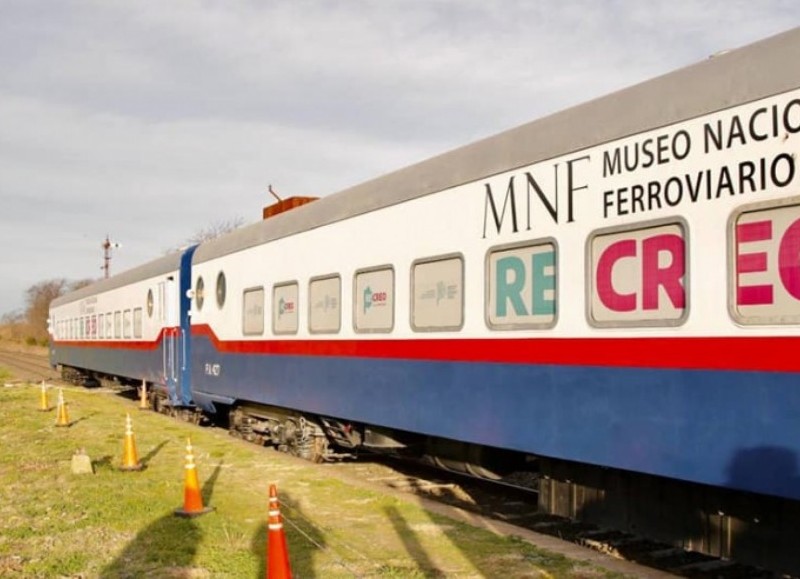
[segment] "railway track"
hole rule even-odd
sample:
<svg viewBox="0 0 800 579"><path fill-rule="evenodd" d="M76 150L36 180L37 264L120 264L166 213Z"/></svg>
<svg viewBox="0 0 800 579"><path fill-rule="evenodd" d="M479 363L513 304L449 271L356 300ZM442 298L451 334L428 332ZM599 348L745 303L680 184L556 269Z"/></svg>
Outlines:
<svg viewBox="0 0 800 579"><path fill-rule="evenodd" d="M514 527L548 535L652 569L663 571L676 576L703 579L763 579L787 576L751 566L698 553L619 531L539 512L538 505L538 493L530 489L497 484L457 474L446 473L429 467L387 459L377 458L368 462L346 463L326 466L348 476L436 501L487 518L503 522Z"/></svg>
<svg viewBox="0 0 800 579"><path fill-rule="evenodd" d="M0 350L0 366L10 371L13 380L22 381L30 381L53 380L58 379L59 375L57 371L50 367L46 355L37 353L27 352L19 352L7 350Z"/></svg>
<svg viewBox="0 0 800 579"><path fill-rule="evenodd" d="M329 469L335 476L364 481L373 486L389 489L393 492L408 493L486 518L501 521L513 528L524 529L556 537L642 566L667 572L676 576L704 579L766 579L780 576L770 571L709 556L622 532L539 512L538 505L538 494L535 490L506 484L502 485L456 473L442 471L429 466L385 457L363 457L355 461L322 464L320 468ZM10 370L14 380L24 381L59 380L58 372L50 367L45 354L0 350L0 366ZM130 397L135 402L137 397L134 389L130 389Z"/></svg>

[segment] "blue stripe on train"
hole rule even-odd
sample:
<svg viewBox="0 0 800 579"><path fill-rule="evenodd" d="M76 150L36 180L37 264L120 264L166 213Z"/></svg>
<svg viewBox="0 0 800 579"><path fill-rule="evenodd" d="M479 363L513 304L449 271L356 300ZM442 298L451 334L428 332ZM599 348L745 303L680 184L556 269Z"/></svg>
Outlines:
<svg viewBox="0 0 800 579"><path fill-rule="evenodd" d="M51 358L51 364L61 364L79 368L84 368L112 375L122 376L152 382L163 383L163 350L161 346L154 350L145 350L114 348L90 347L77 347L58 344Z"/></svg>
<svg viewBox="0 0 800 579"><path fill-rule="evenodd" d="M196 401L203 405L228 398L249 400L492 446L515 449L541 455L792 498L800 499L798 456L800 449L800 385L796 374L556 366L528 366L516 364L447 362L296 356L220 354L206 337L197 337L193 346L193 381Z"/></svg>

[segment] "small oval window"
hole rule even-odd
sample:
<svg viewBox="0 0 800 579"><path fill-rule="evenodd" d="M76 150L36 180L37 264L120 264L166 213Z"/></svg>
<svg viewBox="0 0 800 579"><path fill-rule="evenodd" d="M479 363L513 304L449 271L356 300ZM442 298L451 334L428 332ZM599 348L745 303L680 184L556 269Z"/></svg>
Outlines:
<svg viewBox="0 0 800 579"><path fill-rule="evenodd" d="M147 294L146 305L147 315L151 318L153 314L154 302L154 298L152 289L149 289Z"/></svg>
<svg viewBox="0 0 800 579"><path fill-rule="evenodd" d="M204 302L204 281L202 276L197 279L195 291L195 298L197 310L202 310Z"/></svg>
<svg viewBox="0 0 800 579"><path fill-rule="evenodd" d="M226 280L224 272L220 271L218 274L216 282L216 299L218 307L222 308L224 305L226 297Z"/></svg>

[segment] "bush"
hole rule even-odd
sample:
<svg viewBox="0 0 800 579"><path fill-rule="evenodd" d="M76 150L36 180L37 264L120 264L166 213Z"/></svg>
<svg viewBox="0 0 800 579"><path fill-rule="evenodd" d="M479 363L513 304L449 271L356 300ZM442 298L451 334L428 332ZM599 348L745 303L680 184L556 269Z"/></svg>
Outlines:
<svg viewBox="0 0 800 579"><path fill-rule="evenodd" d="M25 344L29 346L35 346L37 345L37 341L36 337L32 336L27 336L25 339Z"/></svg>

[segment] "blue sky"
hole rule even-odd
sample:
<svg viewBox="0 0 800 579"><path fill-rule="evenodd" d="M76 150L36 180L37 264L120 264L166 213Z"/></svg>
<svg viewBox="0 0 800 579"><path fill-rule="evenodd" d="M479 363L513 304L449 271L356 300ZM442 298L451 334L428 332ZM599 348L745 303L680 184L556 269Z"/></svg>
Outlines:
<svg viewBox="0 0 800 579"><path fill-rule="evenodd" d="M266 189L270 184L282 195L323 196L534 119L800 25L800 2L789 0L736 1L543 0L538 2L469 0L233 1L109 2L105 0L0 0L0 266L6 277L0 288L0 314L24 307L24 289L48 278L82 279L102 276L102 242L107 233L123 246L113 253L112 274L146 262L216 221L241 217L247 222L259 220L262 206L273 202Z"/></svg>

